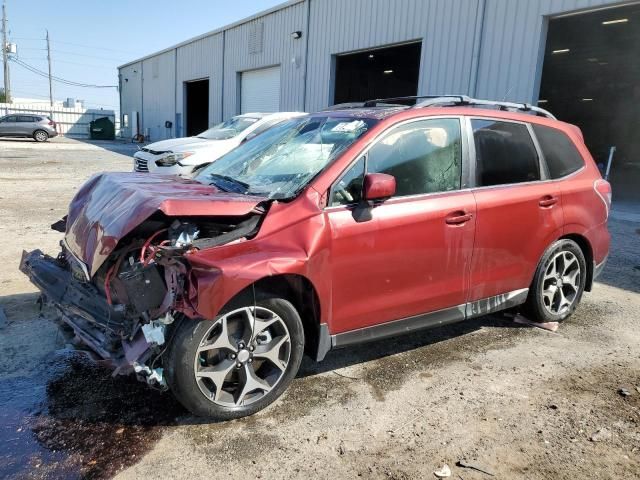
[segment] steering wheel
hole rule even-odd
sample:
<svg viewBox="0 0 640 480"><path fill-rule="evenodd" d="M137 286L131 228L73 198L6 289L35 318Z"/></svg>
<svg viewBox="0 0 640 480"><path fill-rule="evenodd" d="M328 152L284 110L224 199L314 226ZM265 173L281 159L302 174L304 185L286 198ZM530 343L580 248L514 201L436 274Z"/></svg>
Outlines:
<svg viewBox="0 0 640 480"><path fill-rule="evenodd" d="M347 185L341 180L336 186L334 191L337 198L341 203L353 203L354 199L353 195L347 190Z"/></svg>

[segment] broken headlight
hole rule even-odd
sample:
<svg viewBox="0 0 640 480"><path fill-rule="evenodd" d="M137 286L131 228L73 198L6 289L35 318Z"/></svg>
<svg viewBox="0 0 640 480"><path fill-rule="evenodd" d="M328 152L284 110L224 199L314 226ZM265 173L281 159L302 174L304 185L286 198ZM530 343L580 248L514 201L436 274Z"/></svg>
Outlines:
<svg viewBox="0 0 640 480"><path fill-rule="evenodd" d="M173 153L171 152L166 155L155 162L157 166L164 167L175 166L173 165L179 164L183 160L188 157L194 154L196 152L189 152Z"/></svg>

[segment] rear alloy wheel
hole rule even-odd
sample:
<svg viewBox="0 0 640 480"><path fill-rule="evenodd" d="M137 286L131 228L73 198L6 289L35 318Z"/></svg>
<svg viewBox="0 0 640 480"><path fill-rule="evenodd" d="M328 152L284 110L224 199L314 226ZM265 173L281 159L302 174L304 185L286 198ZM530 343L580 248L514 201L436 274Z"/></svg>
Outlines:
<svg viewBox="0 0 640 480"><path fill-rule="evenodd" d="M574 241L566 239L555 242L545 253L536 272L525 307L526 312L534 320L542 322L559 321L566 319L574 312L583 294L586 281L586 262L582 250Z"/></svg>
<svg viewBox="0 0 640 480"><path fill-rule="evenodd" d="M34 140L37 142L45 142L48 140L49 136L47 132L43 130L36 130L33 135Z"/></svg>
<svg viewBox="0 0 640 480"><path fill-rule="evenodd" d="M278 298L270 298L251 305L231 309L212 321L188 321L179 328L167 359L167 377L171 388L178 399L195 414L224 420L250 415L264 408L281 395L298 371L304 348L302 323L296 310L289 301Z"/></svg>

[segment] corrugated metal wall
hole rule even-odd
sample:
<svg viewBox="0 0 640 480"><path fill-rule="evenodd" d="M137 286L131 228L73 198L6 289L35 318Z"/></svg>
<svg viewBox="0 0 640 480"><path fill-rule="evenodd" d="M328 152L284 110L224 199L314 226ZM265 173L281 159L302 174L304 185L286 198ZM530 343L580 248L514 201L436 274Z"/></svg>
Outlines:
<svg viewBox="0 0 640 480"><path fill-rule="evenodd" d="M482 98L503 99L517 101L537 101L546 34L547 17L570 12L618 3L605 0L529 0L525 1L503 0L486 0L486 5L479 64L477 89L475 95Z"/></svg>
<svg viewBox="0 0 640 480"><path fill-rule="evenodd" d="M280 65L281 78L280 111L303 110L304 81L305 37L297 40L290 38L293 31L306 31L306 5L302 2L225 31L225 48L224 119L240 113L239 88L239 74L244 71ZM250 49L249 41L251 34L263 37L255 40L256 44Z"/></svg>
<svg viewBox="0 0 640 480"><path fill-rule="evenodd" d="M421 66L418 93L442 94L462 92L468 89L478 2L469 0L312 0L307 91L307 108L312 111L325 107L332 101L332 55L415 40L422 42Z"/></svg>
<svg viewBox="0 0 640 480"><path fill-rule="evenodd" d="M175 122L176 102L175 60L176 54L175 50L171 50L162 54L144 60L142 65L143 111L142 119L143 133L149 132L150 139L156 140L174 137L175 128L165 129L165 121Z"/></svg>
<svg viewBox="0 0 640 480"><path fill-rule="evenodd" d="M121 95L123 114L135 110L144 97L143 127L150 129L152 140L164 138L169 134L164 128L165 120L175 121L175 114L183 111L183 81L207 77L210 81L210 122L223 120L240 112L239 79L242 71L279 65L281 69L281 110L298 110L315 111L328 106L332 100L332 71L335 55L418 40L422 45L419 94L465 93L483 98L534 101L538 93L548 16L624 2L605 0L299 0L293 0L280 9L143 60L144 81L142 86L131 79L138 63L122 67L122 77L131 77L128 83L123 83ZM298 30L303 32L302 39L294 40L289 34ZM307 29L307 13L311 21Z"/></svg>
<svg viewBox="0 0 640 480"><path fill-rule="evenodd" d="M222 61L223 55L223 33L214 35L197 40L191 43L177 48L176 91L176 97L177 113L181 114L184 123L184 94L185 90L184 83L188 81L209 78L209 122L210 126L222 121L222 99L221 94L223 77Z"/></svg>
<svg viewBox="0 0 640 480"><path fill-rule="evenodd" d="M120 97L121 119L123 114L129 115L129 124L126 128L123 124L121 135L126 138L131 138L135 132L131 131L131 116L133 112L137 112L140 119L142 115L142 62L137 62L120 69Z"/></svg>

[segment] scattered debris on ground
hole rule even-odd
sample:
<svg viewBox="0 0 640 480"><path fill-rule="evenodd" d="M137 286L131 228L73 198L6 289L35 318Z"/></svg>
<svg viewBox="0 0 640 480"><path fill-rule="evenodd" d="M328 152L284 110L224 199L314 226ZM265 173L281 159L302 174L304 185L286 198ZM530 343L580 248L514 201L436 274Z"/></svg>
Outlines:
<svg viewBox="0 0 640 480"><path fill-rule="evenodd" d="M434 475L438 478L447 478L451 476L451 470L449 466L445 463L443 466L438 469L434 471Z"/></svg>
<svg viewBox="0 0 640 480"><path fill-rule="evenodd" d="M475 462L468 461L464 459L457 461L456 465L460 467L475 470L490 476L495 476L495 474L487 468Z"/></svg>
<svg viewBox="0 0 640 480"><path fill-rule="evenodd" d="M520 314L507 313L505 316L511 317L515 323L534 327L542 329L548 331L552 332L556 332L559 328L559 322L547 322L541 323L532 321Z"/></svg>
<svg viewBox="0 0 640 480"><path fill-rule="evenodd" d="M612 434L609 430L605 428L602 428L598 430L598 431L591 435L590 440L595 443L601 442L605 442L612 439Z"/></svg>

